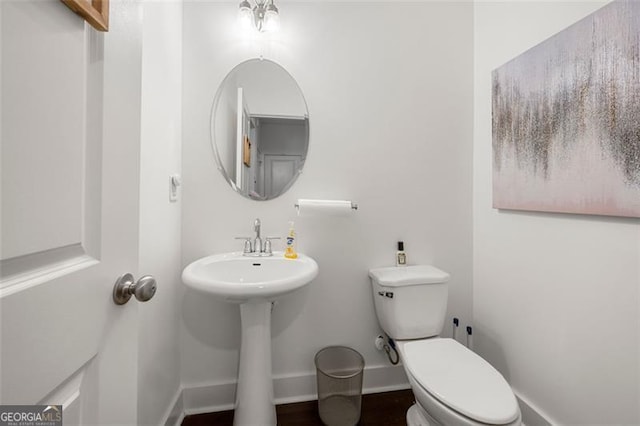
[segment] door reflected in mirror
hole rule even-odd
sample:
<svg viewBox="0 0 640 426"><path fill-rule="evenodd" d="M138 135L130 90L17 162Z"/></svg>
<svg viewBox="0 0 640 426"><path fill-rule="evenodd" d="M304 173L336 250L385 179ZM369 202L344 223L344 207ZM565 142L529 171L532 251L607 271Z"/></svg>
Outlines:
<svg viewBox="0 0 640 426"><path fill-rule="evenodd" d="M267 200L275 198L288 190L301 172L308 152L309 136L309 119L305 99L296 81L283 67L272 61L264 59L251 59L236 66L226 77L219 88L212 107L211 122L212 143L219 170L237 193L254 200Z"/></svg>

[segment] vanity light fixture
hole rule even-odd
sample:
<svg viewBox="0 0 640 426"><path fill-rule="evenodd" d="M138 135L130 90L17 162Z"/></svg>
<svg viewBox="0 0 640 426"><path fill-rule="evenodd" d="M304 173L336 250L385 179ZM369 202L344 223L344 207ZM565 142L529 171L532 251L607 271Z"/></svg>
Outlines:
<svg viewBox="0 0 640 426"><path fill-rule="evenodd" d="M242 25L247 28L252 26L261 32L271 32L279 30L280 18L278 9L275 5L273 0L253 0L255 6L251 6L250 0L242 0L239 4L239 19Z"/></svg>

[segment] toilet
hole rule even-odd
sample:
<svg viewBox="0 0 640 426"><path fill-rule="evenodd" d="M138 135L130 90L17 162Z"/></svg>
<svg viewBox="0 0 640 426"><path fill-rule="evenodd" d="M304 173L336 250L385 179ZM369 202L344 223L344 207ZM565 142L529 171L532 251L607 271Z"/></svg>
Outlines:
<svg viewBox="0 0 640 426"><path fill-rule="evenodd" d="M480 426L493 425L516 426L521 425L521 414L515 397L510 386L499 372L481 357L453 339L438 337L443 328L447 306L449 274L430 265L417 265L370 269L369 274L371 279L375 308L379 323L387 335L394 340L417 402L407 411L407 425L412 426L433 426L437 425L452 426Z"/></svg>

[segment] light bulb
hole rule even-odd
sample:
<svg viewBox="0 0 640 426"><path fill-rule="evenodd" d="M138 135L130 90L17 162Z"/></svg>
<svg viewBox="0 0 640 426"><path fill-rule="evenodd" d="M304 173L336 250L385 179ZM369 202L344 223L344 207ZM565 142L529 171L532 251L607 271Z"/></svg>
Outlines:
<svg viewBox="0 0 640 426"><path fill-rule="evenodd" d="M254 16L252 11L250 5L247 0L243 0L239 5L238 14L238 18L240 25L244 28L251 28L253 24Z"/></svg>
<svg viewBox="0 0 640 426"><path fill-rule="evenodd" d="M280 26L280 18L278 10L272 1L267 7L264 17L264 22L263 27L265 31L269 32L273 32L278 30Z"/></svg>

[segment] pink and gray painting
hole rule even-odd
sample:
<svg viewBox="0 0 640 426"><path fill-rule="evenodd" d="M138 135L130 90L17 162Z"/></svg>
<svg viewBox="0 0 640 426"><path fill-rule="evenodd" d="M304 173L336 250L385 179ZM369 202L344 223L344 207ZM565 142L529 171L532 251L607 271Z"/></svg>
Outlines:
<svg viewBox="0 0 640 426"><path fill-rule="evenodd" d="M611 3L495 70L492 76L493 150L493 204L494 208L635 217L640 217L640 0L619 0Z"/></svg>

